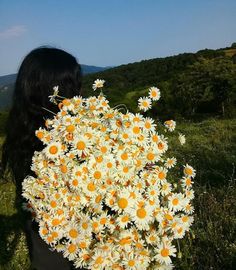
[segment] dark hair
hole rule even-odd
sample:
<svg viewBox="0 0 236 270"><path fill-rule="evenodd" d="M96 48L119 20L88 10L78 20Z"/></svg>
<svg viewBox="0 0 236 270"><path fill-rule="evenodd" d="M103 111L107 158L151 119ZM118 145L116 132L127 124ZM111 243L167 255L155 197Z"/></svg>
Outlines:
<svg viewBox="0 0 236 270"><path fill-rule="evenodd" d="M81 68L76 59L68 53L60 49L48 47L40 47L32 51L26 56L21 65L16 79L12 106L8 118L6 126L6 139L3 145L2 152L2 170L5 171L8 166L12 171L16 184L18 198L21 193L21 184L26 175L30 174L34 175L30 169L32 158L34 151L38 151L43 148L43 144L35 135L35 130L45 125L45 119L53 117L52 113L46 111L43 107L48 109L54 112L58 111L58 106L49 101L48 96L53 94L53 86L59 86L59 95L68 98L75 96L80 94L82 76L81 73Z"/></svg>

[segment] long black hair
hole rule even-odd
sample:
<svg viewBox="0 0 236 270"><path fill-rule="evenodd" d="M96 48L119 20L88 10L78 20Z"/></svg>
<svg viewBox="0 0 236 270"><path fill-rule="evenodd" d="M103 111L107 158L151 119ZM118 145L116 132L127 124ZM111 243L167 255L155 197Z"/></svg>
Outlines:
<svg viewBox="0 0 236 270"><path fill-rule="evenodd" d="M48 47L40 47L30 52L24 59L19 69L14 89L12 106L8 118L6 126L6 138L2 148L2 170L5 171L7 167L12 171L16 185L16 194L19 202L21 199L21 184L26 175L30 174L34 175L30 169L32 158L34 151L39 151L43 148L43 144L35 135L35 130L44 125L47 118L54 116L43 108L54 112L58 112L58 106L49 101L48 95L52 95L54 86L59 86L59 95L69 98L81 94L81 68L75 57L60 49Z"/></svg>

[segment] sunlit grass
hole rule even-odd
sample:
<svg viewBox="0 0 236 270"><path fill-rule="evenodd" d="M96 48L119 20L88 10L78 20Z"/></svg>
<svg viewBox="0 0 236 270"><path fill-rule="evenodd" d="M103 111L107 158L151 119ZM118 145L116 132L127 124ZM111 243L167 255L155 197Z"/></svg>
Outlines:
<svg viewBox="0 0 236 270"><path fill-rule="evenodd" d="M179 252L178 254L180 258L175 258L176 269L185 270L193 269L208 270L233 270L236 263L236 186L235 182L236 140L236 119L230 120L216 120L212 119L198 123L184 122L177 125L177 131L186 135L186 144L182 147L173 140L173 148L170 149L170 155L176 156L178 160L188 162L196 168L197 172L194 187L196 198L194 199L195 215L195 221L191 231L183 240L179 241ZM15 191L15 187L9 175L7 182L0 181L0 210L1 220L0 225L1 229L0 242L0 268L5 270L20 269L28 270L30 266L27 247L24 234L20 228L21 220L14 207ZM0 137L0 145L3 141L3 137Z"/></svg>

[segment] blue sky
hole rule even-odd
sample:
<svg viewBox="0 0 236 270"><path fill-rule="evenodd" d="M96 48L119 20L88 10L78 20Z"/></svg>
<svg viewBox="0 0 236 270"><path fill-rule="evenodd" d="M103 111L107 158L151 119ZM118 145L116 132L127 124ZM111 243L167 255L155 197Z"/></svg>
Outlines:
<svg viewBox="0 0 236 270"><path fill-rule="evenodd" d="M61 48L73 54L83 64L102 66L110 66L124 64L141 60L172 55L185 52L193 52L206 48L219 48L229 46L236 41L236 0L127 0L34 0L0 0L0 75L15 73L25 55L34 48L43 45L49 45Z"/></svg>

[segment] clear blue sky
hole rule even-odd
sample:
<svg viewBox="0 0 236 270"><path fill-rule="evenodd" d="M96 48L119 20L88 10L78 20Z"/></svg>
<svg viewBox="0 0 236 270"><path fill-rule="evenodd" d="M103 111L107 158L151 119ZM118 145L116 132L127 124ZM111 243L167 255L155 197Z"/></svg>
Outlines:
<svg viewBox="0 0 236 270"><path fill-rule="evenodd" d="M172 55L185 52L195 52L200 49L225 47L236 41L236 0L37 0L0 0L0 76L16 72L24 56L35 47L43 45L51 45L64 49L76 56L80 63L91 65L104 66L118 65L147 59Z"/></svg>

